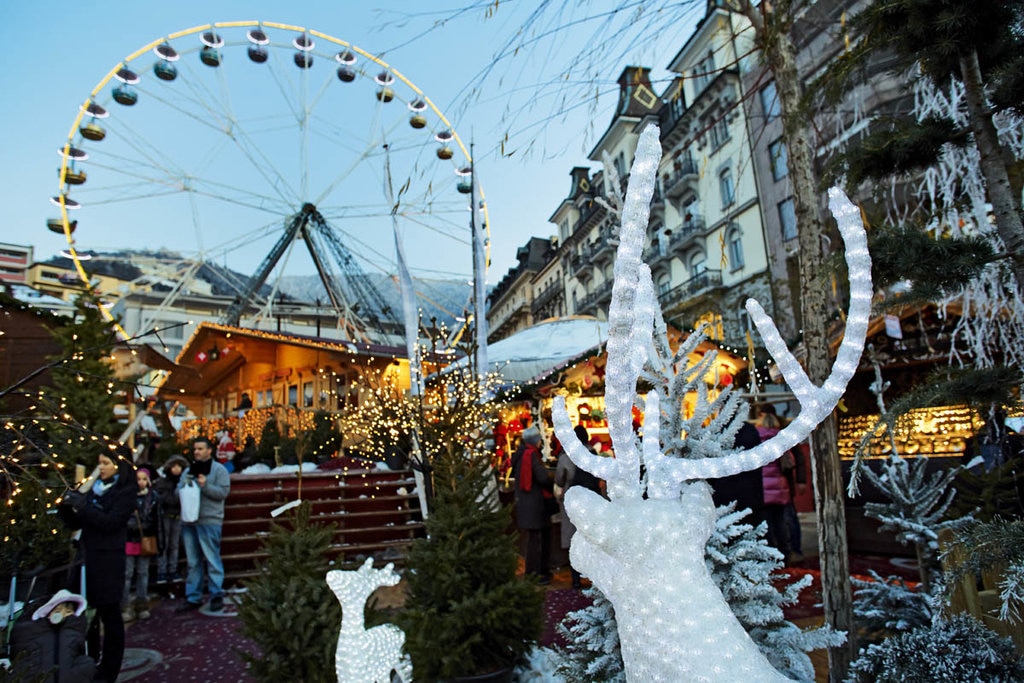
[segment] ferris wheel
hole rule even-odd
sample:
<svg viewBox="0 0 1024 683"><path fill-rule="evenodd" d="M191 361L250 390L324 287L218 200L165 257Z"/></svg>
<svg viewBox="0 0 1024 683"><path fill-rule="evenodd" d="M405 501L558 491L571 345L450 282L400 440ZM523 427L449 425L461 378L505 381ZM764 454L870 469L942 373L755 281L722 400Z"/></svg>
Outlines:
<svg viewBox="0 0 1024 683"><path fill-rule="evenodd" d="M91 253L129 248L162 265L168 297L193 288L231 299L221 322L234 325L271 317L283 301L298 301L296 281L315 292L316 305L332 311L352 339L375 340L399 329L401 317L385 289L398 287L396 247L400 240L421 301L432 302L431 282L463 280L483 262L472 250L486 240L486 205L472 170L471 154L446 117L423 91L390 64L351 43L311 29L271 22L243 21L203 25L163 36L131 53L100 80L82 104L60 153L59 189L51 199L61 213L47 221L48 229L65 234L78 276L88 283ZM467 286L466 301L475 293Z"/></svg>

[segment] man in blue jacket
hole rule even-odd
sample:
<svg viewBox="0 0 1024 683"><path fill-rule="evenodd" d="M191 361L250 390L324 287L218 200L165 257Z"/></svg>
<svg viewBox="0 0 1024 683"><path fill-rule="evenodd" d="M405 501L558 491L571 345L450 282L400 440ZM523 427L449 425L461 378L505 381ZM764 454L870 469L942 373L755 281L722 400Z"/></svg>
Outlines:
<svg viewBox="0 0 1024 683"><path fill-rule="evenodd" d="M228 471L213 458L215 448L208 437L197 437L193 443L194 462L179 483L179 489L191 478L200 488L201 494L198 520L190 523L183 522L181 537L186 550L188 565L188 572L186 580L186 602L177 609L182 612L196 610L202 606L204 563L208 579L210 598L208 610L216 613L223 609L223 590L224 570L220 552L220 548L225 502L230 490L230 477Z"/></svg>

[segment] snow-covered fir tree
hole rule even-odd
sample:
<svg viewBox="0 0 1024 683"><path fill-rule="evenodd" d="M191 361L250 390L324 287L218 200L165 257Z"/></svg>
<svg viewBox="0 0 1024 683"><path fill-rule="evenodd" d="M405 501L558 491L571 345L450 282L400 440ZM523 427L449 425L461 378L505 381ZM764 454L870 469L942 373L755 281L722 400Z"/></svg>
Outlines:
<svg viewBox="0 0 1024 683"><path fill-rule="evenodd" d="M591 605L569 613L557 627L559 634L565 638L567 645L558 652L560 660L558 671L567 683L625 683L626 679L623 665L618 632L613 606L599 589L592 586L583 592L592 601Z"/></svg>
<svg viewBox="0 0 1024 683"><path fill-rule="evenodd" d="M808 575L782 586L778 582L784 559L779 551L769 545L765 539L766 527L764 522L756 528L742 520L749 514L748 510L735 511L731 505L717 508L718 517L706 548L706 565L734 614L769 661L779 671L793 680L814 681L815 674L812 662L806 653L818 649L840 645L845 641L845 636L825 627L804 631L784 617L783 607L797 603L800 594L812 581L812 577Z"/></svg>
<svg viewBox="0 0 1024 683"><path fill-rule="evenodd" d="M848 683L904 683L912 681L927 681L931 683L963 683L967 682L1010 683L1024 680L1024 661L1016 652L1010 639L999 636L968 615L961 614L885 639L882 643L868 646L851 665L847 679Z"/></svg>
<svg viewBox="0 0 1024 683"><path fill-rule="evenodd" d="M929 625L932 621L933 611L932 606L933 598L921 590L910 588L901 577L893 576L883 578L873 570L868 571L873 580L864 580L850 577L855 593L853 607L858 627L864 631L869 639L876 633L888 634L907 631Z"/></svg>
<svg viewBox="0 0 1024 683"><path fill-rule="evenodd" d="M923 457L909 460L895 454L882 464L878 473L868 467L863 468L863 475L887 498L887 502L866 502L865 514L882 522L881 530L894 532L897 540L904 544L914 544L924 591L929 592L938 572L939 534L940 530L964 528L972 518L945 519L946 513L956 494L951 485L959 471L958 466L927 474L928 459Z"/></svg>

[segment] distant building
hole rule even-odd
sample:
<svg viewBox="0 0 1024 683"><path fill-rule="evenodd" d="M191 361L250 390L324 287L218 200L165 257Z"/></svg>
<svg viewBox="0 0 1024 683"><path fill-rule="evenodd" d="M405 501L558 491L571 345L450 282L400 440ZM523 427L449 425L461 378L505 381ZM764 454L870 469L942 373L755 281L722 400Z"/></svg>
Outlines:
<svg viewBox="0 0 1024 683"><path fill-rule="evenodd" d="M511 269L492 289L488 297L489 303L487 318L489 342L497 341L532 326L535 322L532 311L533 297L533 278L551 259L554 251L549 240L534 237L517 250L518 265Z"/></svg>
<svg viewBox="0 0 1024 683"><path fill-rule="evenodd" d="M32 261L33 255L33 247L4 243L0 243L0 283L25 284L27 280L27 270Z"/></svg>

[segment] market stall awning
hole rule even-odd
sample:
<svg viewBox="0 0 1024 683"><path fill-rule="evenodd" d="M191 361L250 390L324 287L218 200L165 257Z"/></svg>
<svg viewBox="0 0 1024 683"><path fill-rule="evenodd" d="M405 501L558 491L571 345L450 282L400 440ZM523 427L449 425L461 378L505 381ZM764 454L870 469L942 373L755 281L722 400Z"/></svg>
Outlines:
<svg viewBox="0 0 1024 683"><path fill-rule="evenodd" d="M607 322L587 317L574 317L545 321L488 346L487 356L490 369L500 373L508 383L530 383L548 375L591 351L598 351L607 340L608 330Z"/></svg>

